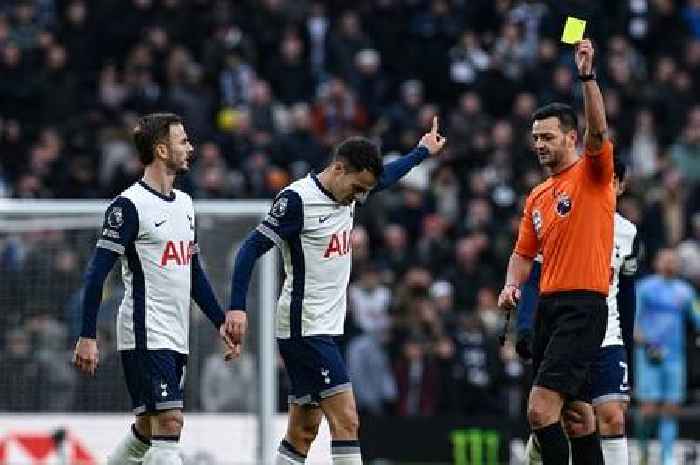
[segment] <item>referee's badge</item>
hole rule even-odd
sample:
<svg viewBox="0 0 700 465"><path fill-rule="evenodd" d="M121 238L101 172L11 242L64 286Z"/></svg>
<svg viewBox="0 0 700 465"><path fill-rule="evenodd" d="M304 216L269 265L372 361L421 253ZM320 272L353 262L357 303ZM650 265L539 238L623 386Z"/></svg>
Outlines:
<svg viewBox="0 0 700 465"><path fill-rule="evenodd" d="M558 215L562 217L567 216L570 212L572 208L572 201L566 192L560 192L557 196L555 209Z"/></svg>
<svg viewBox="0 0 700 465"><path fill-rule="evenodd" d="M540 211L536 209L534 209L532 215L532 220L535 231L538 237L540 237L540 235L542 227L542 216Z"/></svg>

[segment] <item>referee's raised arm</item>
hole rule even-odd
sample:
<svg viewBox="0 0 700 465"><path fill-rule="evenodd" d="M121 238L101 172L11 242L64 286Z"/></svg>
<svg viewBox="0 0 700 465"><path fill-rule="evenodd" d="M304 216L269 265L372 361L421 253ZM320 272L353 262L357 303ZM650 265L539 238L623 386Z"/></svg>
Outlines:
<svg viewBox="0 0 700 465"><path fill-rule="evenodd" d="M585 153L587 164L594 179L606 183L612 181L613 171L613 164L612 147L607 138L607 124L604 103L601 91L597 83L593 68L594 50L590 39L584 39L576 44L575 60L582 86L586 121L586 127L584 137Z"/></svg>

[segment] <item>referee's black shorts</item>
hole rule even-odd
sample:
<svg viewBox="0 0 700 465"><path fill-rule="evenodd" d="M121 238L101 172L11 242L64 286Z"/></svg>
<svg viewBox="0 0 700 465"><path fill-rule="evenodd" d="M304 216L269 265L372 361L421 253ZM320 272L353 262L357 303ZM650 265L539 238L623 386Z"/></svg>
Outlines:
<svg viewBox="0 0 700 465"><path fill-rule="evenodd" d="M557 293L541 296L537 310L533 344L533 360L534 376L533 385L547 388L560 393L568 400L582 400L590 403L591 381L591 367L600 349L607 327L608 311L605 295L587 291L575 291Z"/></svg>

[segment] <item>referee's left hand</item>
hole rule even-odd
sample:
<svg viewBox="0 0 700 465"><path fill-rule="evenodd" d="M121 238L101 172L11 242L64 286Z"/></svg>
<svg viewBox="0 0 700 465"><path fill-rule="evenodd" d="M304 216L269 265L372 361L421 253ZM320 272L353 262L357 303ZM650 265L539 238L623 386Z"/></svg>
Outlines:
<svg viewBox="0 0 700 465"><path fill-rule="evenodd" d="M520 298L520 291L519 287L512 284L506 284L498 297L498 307L505 311L509 311L514 310Z"/></svg>

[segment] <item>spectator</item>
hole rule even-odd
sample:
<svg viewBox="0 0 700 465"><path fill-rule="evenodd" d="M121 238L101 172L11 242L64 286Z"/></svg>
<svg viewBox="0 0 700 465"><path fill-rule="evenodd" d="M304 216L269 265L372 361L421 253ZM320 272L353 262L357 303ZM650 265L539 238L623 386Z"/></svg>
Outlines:
<svg viewBox="0 0 700 465"><path fill-rule="evenodd" d="M383 415L390 413L393 409L393 405L397 397L397 387L385 346L389 341L389 332L380 330L357 336L351 341L347 350L348 370L349 376L353 381L353 389L360 414Z"/></svg>

